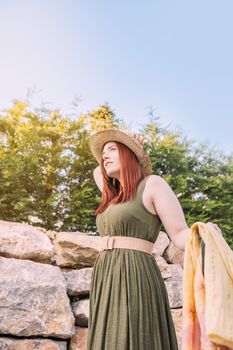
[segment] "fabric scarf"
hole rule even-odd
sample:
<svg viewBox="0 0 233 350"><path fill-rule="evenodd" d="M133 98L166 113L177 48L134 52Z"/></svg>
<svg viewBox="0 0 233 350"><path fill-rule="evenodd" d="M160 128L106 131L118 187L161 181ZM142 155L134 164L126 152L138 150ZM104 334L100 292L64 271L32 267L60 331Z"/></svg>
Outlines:
<svg viewBox="0 0 233 350"><path fill-rule="evenodd" d="M233 252L226 242L222 235L215 229L202 222L195 222L190 229L191 233L186 242L184 257L183 272L183 299L182 322L182 350L223 350L233 349ZM204 277L202 271L202 265L200 243L200 235L204 242L205 246Z"/></svg>

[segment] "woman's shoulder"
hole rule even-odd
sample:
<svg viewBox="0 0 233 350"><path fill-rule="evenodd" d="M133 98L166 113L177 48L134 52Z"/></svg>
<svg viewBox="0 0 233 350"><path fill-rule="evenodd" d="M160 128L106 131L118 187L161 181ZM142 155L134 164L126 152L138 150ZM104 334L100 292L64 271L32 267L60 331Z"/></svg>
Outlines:
<svg viewBox="0 0 233 350"><path fill-rule="evenodd" d="M155 189L160 189L165 188L169 186L166 180L161 176L153 174L149 175L143 179L145 191L146 192L151 194L157 190Z"/></svg>
<svg viewBox="0 0 233 350"><path fill-rule="evenodd" d="M145 191L144 191L147 196L154 201L162 196L170 196L175 194L169 184L162 176L156 175L149 175L145 184Z"/></svg>
<svg viewBox="0 0 233 350"><path fill-rule="evenodd" d="M146 183L151 184L156 184L166 181L160 176L155 174L151 174L147 176L143 179Z"/></svg>

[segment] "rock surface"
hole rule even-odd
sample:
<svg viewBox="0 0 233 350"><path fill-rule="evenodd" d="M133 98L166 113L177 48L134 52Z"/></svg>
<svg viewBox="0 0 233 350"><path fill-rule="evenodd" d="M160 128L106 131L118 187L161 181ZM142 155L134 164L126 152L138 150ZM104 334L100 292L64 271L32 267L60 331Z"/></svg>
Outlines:
<svg viewBox="0 0 233 350"><path fill-rule="evenodd" d="M90 288L91 284L91 276L93 268L81 268L83 269L76 270L72 270L68 272L63 272L63 274L66 280L67 292L69 296L86 295L90 294L89 293Z"/></svg>
<svg viewBox="0 0 233 350"><path fill-rule="evenodd" d="M91 285L91 278L94 264L99 252L100 237L79 232L65 232L47 231L42 228L24 224L0 221L0 350L86 350L86 345L88 333L89 303L89 293ZM167 289L171 311L175 326L179 347L181 349L182 302L183 252L176 248L165 233L161 231L154 245L153 255L159 268Z"/></svg>
<svg viewBox="0 0 233 350"><path fill-rule="evenodd" d="M67 348L67 343L64 341L58 341L47 339L21 339L7 338L1 338L0 336L0 349L3 350L66 350Z"/></svg>
<svg viewBox="0 0 233 350"><path fill-rule="evenodd" d="M88 267L92 267L96 259L99 252L99 249L98 249L100 237L96 236L92 236L84 233L76 232L61 232L56 235L54 242L55 255L54 258L55 264L62 267L79 268Z"/></svg>
<svg viewBox="0 0 233 350"><path fill-rule="evenodd" d="M51 258L54 254L54 249L52 244L50 240L47 235L37 228L27 224L16 223L14 222L9 222L0 220L0 255L11 258L25 259L29 259L35 261L41 262L45 262L49 263L51 260Z"/></svg>
<svg viewBox="0 0 233 350"><path fill-rule="evenodd" d="M65 280L59 268L51 265L38 263L27 260L21 260L17 259L0 257L0 299L1 303L0 312L0 334L9 334L22 337L35 336L42 336L62 338L70 338L74 333L74 316L71 310L69 299L66 293L66 287Z"/></svg>

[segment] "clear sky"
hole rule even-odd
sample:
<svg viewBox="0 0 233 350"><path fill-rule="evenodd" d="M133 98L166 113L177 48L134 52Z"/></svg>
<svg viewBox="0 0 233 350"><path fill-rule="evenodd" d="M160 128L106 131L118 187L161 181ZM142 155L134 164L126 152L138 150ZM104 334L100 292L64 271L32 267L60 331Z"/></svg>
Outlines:
<svg viewBox="0 0 233 350"><path fill-rule="evenodd" d="M76 0L0 0L0 110L10 107L13 99L25 97L28 89L36 87L37 91L32 100L33 105L38 107L44 101L51 108L59 108L65 113L71 113L73 99L82 97L77 111L85 113L93 110L103 103L108 102L118 117L123 118L133 131L148 121L146 115L150 107L154 109L155 115L160 116L160 122L163 126L170 125L170 129L180 128L188 137L202 142L206 141L228 154L233 150L233 0L227 0L149 0L116 0L82 1Z"/></svg>

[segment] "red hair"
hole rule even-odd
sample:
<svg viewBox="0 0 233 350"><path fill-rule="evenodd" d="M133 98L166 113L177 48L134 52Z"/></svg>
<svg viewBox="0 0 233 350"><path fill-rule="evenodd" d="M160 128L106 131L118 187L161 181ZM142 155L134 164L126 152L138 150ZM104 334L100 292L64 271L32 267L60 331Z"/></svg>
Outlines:
<svg viewBox="0 0 233 350"><path fill-rule="evenodd" d="M105 171L103 158L102 157L100 165L103 176L103 190L102 195L101 202L95 213L96 215L101 213L111 204L122 203L130 200L136 193L137 187L143 176L140 165L136 156L132 150L123 144L115 141L119 153L120 173L121 184L117 179L109 177Z"/></svg>

